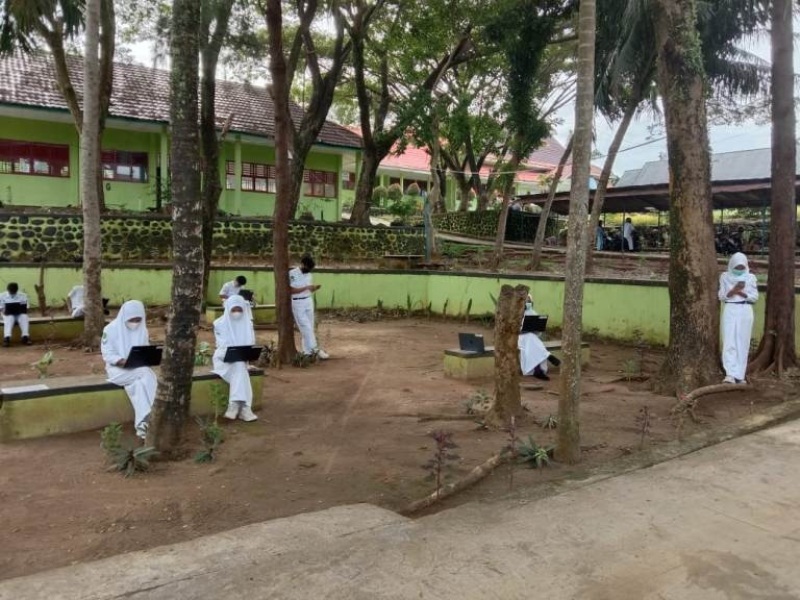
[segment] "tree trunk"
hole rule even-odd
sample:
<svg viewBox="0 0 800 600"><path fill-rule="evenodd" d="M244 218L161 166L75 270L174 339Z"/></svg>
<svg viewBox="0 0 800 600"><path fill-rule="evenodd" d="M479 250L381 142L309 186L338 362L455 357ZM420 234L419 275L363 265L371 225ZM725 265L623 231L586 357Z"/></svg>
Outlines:
<svg viewBox="0 0 800 600"><path fill-rule="evenodd" d="M472 189L471 185L469 181L462 183L459 180L459 191L460 199L458 209L459 212L467 212L469 208L470 198L470 193Z"/></svg>
<svg viewBox="0 0 800 600"><path fill-rule="evenodd" d="M173 262L171 301L164 351L148 442L168 457L175 454L182 441L184 428L189 412L197 335L200 319L203 266L202 231L203 212L200 191L198 113L198 76L197 60L199 48L200 6L195 0L175 0L173 6L171 44L171 134Z"/></svg>
<svg viewBox="0 0 800 600"><path fill-rule="evenodd" d="M86 6L86 27L85 31L83 96L85 100L83 110L83 125L80 137L80 180L83 221L83 260L85 300L83 346L94 349L98 347L105 322L102 303L101 280L101 241L100 208L97 187L100 146L99 124L100 120L100 78L99 45L101 0L88 0Z"/></svg>
<svg viewBox="0 0 800 600"><path fill-rule="evenodd" d="M286 63L283 50L282 27L282 11L281 0L267 0L266 9L266 19L269 36L270 72L272 80L271 88L273 99L275 119L275 140L277 191L276 205L273 220L273 257L279 341L278 346L279 361L283 364L290 364L296 353L293 316L291 311L288 273L289 269L288 236L289 221L293 215L291 166L289 162L289 153L292 123L289 108L289 90Z"/></svg>
<svg viewBox="0 0 800 600"><path fill-rule="evenodd" d="M556 192L561 179L564 168L572 152L574 137L572 135L560 159L548 192L548 197L539 217L532 255L529 267L530 270L536 270L540 267L542 251L546 233L547 224Z"/></svg>
<svg viewBox="0 0 800 600"><path fill-rule="evenodd" d="M113 86L114 59L116 44L116 21L114 0L102 0L100 18L101 25L100 36L100 110L98 134L99 140L98 148L102 151L102 139L109 110ZM98 197L99 209L101 213L106 212L104 183L102 175L102 154L100 150L97 157L98 163L97 173Z"/></svg>
<svg viewBox="0 0 800 600"><path fill-rule="evenodd" d="M579 411L581 391L581 348L583 293L585 269L588 203L594 105L594 69L596 6L595 0L582 0L579 11L579 40L573 164L568 229L562 333L563 358L561 365L558 440L555 457L560 461L571 464L580 461Z"/></svg>
<svg viewBox="0 0 800 600"><path fill-rule="evenodd" d="M637 110L642 97L638 97L630 101L627 107L607 153L602 172L595 191L588 231L587 242L587 250L586 271L591 273L595 246L595 233L597 229L602 211L605 196L616 157L629 127Z"/></svg>
<svg viewBox="0 0 800 600"><path fill-rule="evenodd" d="M519 383L521 367L519 358L518 339L526 299L530 289L522 284L512 288L510 285L503 285L497 301L494 336L495 352L495 396L491 407L486 416L486 421L496 427L507 427L512 416L518 416L522 412Z"/></svg>
<svg viewBox="0 0 800 600"><path fill-rule="evenodd" d="M795 286L796 208L795 194L796 132L796 119L794 109L793 35L792 4L791 0L773 0L771 37L772 54L772 190L769 247L768 284L764 334L755 357L748 370L753 371L764 370L773 367L779 376L783 370L797 365L795 342Z"/></svg>
<svg viewBox="0 0 800 600"><path fill-rule="evenodd" d="M706 91L700 44L696 26L696 9L694 0L658 0L655 7L658 56L658 82L664 106L670 171L670 257L669 283L670 305L670 338L666 358L662 366L657 387L663 393L683 393L708 384L719 375L719 305L717 297L717 270L712 215L709 147L705 103Z"/></svg>
<svg viewBox="0 0 800 600"><path fill-rule="evenodd" d="M375 184L378 169L381 159L377 156L375 147L371 152L366 146L364 149L361 168L356 193L356 197L349 222L356 225L363 226L367 226L371 225L370 218L370 211L372 200L372 195Z"/></svg>

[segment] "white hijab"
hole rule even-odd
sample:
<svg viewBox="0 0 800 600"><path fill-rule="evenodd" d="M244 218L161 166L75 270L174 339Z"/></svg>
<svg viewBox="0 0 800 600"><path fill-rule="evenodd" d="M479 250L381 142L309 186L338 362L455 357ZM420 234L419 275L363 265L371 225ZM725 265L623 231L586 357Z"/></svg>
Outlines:
<svg viewBox="0 0 800 600"><path fill-rule="evenodd" d="M146 324L145 309L143 303L137 300L129 300L122 305L116 318L104 328L103 342L113 354L126 359L132 347L149 345L149 336ZM131 331L126 325L126 321L138 317L142 319L138 329Z"/></svg>
<svg viewBox="0 0 800 600"><path fill-rule="evenodd" d="M246 346L255 344L255 336L249 309L250 305L242 296L232 295L224 301L224 314L213 322L218 347L223 348L234 346ZM241 308L243 317L234 320L231 315L233 308Z"/></svg>
<svg viewBox="0 0 800 600"><path fill-rule="evenodd" d="M729 257L728 268L725 274L724 274L727 279L732 282L736 282L747 281L749 274L749 265L748 260L745 254L738 252ZM738 276L733 273L733 269L740 265L745 265L745 271L743 275Z"/></svg>

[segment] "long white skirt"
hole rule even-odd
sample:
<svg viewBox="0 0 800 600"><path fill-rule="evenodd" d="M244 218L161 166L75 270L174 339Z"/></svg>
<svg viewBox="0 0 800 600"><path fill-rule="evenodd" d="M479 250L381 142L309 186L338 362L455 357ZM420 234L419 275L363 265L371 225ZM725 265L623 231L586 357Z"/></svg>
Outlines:
<svg viewBox="0 0 800 600"><path fill-rule="evenodd" d="M533 333L527 333L518 335L518 346L520 353L520 362L522 374L527 376L532 374L538 365L545 374L547 371L547 359L550 354L539 337Z"/></svg>
<svg viewBox="0 0 800 600"><path fill-rule="evenodd" d="M249 409L252 405L253 393L249 374L246 362L241 362L227 363L223 361L226 349L218 348L214 353L212 358L213 362L213 368L212 372L218 375L229 384L229 403L236 402L244 402Z"/></svg>
<svg viewBox="0 0 800 600"><path fill-rule="evenodd" d="M134 421L136 429L146 420L150 413L154 402L157 388L157 377L153 370L148 367L141 367L130 369L107 365L106 370L109 382L124 387L134 409Z"/></svg>
<svg viewBox="0 0 800 600"><path fill-rule="evenodd" d="M722 321L723 342L722 361L726 375L738 380L745 380L754 316L751 304L738 304L726 303L723 310Z"/></svg>

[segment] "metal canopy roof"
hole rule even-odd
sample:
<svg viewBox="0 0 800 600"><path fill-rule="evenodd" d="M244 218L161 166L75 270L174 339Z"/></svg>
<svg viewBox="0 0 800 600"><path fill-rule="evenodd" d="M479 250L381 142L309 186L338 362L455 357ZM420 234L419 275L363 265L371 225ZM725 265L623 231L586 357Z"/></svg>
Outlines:
<svg viewBox="0 0 800 600"><path fill-rule="evenodd" d="M669 211L669 184L657 184L640 186L614 187L607 190L602 211L609 213L628 213L662 211ZM771 199L771 178L734 181L712 182L713 209L744 208L756 208L769 207ZM552 207L553 212L564 215L569 213L569 191L556 194ZM546 202L548 193L518 196L518 200L524 204L535 204L541 206ZM590 190L590 210L594 199L595 191ZM798 190L800 190L800 178L796 182L796 200Z"/></svg>

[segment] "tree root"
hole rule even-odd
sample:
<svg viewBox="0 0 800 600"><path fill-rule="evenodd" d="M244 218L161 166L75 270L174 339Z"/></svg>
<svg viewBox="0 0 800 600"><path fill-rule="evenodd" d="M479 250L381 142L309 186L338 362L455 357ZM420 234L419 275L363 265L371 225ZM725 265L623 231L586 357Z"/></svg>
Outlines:
<svg viewBox="0 0 800 600"><path fill-rule="evenodd" d="M752 389L752 385L734 385L727 383L721 383L698 388L685 395L681 396L669 413L674 417L682 418L684 415L688 414L694 423L702 423L695 413L699 399L705 396L717 393L729 392L746 391Z"/></svg>
<svg viewBox="0 0 800 600"><path fill-rule="evenodd" d="M485 478L496 468L503 463L506 457L506 453L499 453L494 455L482 464L474 468L471 472L461 479L445 486L422 499L412 502L403 509L398 512L403 515L411 515L459 492L475 484Z"/></svg>
<svg viewBox="0 0 800 600"><path fill-rule="evenodd" d="M462 420L467 421L482 421L482 415L453 414L427 413L399 413L399 414L392 415L396 417L402 417L415 418L419 420L419 422L438 421L458 421Z"/></svg>

